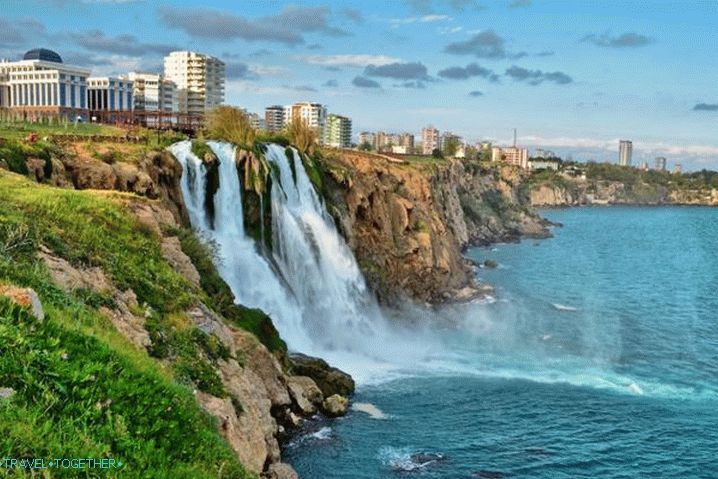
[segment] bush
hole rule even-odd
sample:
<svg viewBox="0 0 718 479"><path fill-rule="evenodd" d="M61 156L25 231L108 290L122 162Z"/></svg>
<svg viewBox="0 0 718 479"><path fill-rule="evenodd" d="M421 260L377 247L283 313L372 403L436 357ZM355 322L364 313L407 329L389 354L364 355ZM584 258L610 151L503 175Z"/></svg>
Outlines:
<svg viewBox="0 0 718 479"><path fill-rule="evenodd" d="M252 149L257 135L256 131L252 126L248 117L243 111L237 108L228 106L219 106L211 111L207 118L206 135L210 138L227 141L247 149Z"/></svg>

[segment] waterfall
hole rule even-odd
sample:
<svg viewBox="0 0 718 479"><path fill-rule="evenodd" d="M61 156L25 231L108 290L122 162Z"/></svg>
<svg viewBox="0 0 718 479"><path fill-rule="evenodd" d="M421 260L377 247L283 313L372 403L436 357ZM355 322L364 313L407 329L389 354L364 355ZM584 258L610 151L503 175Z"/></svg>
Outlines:
<svg viewBox="0 0 718 479"><path fill-rule="evenodd" d="M209 220L205 207L207 166L192 153L190 140L174 144L170 149L183 167L181 186L193 229L216 249L216 263L220 274L230 287L237 302L246 306L260 308L270 315L290 349L330 358L334 363L352 371L358 362L375 361L385 362L392 352L386 349L387 337L392 333L363 277L356 261L313 187L299 154L293 149L288 150L273 144L267 146L266 159L272 166L271 207L273 252L260 247L245 233L240 182L236 165L236 147L220 142L208 142L218 159L219 187L214 197L214 228Z"/></svg>

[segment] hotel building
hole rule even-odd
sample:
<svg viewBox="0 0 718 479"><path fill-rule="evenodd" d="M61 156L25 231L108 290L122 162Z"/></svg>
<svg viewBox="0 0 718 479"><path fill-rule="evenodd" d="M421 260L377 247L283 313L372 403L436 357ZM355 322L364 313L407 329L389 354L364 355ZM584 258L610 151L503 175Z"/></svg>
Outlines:
<svg viewBox="0 0 718 479"><path fill-rule="evenodd" d="M27 52L21 61L0 61L0 108L4 108L30 119L35 119L51 116L57 116L70 119L87 117L87 80L90 74L90 70L65 64L57 53L46 49L34 49Z"/></svg>
<svg viewBox="0 0 718 479"><path fill-rule="evenodd" d="M175 51L164 58L164 76L176 84L178 97L178 112L196 115L204 115L212 109L224 103L225 75L225 64L217 58L199 53L187 51Z"/></svg>

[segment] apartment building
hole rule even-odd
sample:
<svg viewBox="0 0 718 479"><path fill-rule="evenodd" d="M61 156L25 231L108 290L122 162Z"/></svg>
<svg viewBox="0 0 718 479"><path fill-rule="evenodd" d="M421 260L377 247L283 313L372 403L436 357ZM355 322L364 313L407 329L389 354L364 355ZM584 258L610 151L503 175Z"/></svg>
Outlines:
<svg viewBox="0 0 718 479"><path fill-rule="evenodd" d="M178 103L176 87L175 83L170 80L166 79L163 75L154 73L132 72L122 78L133 82L133 109L138 111L161 112L170 113L178 111Z"/></svg>
<svg viewBox="0 0 718 479"><path fill-rule="evenodd" d="M425 155L431 155L435 149L440 149L440 137L439 130L430 126L422 129L422 153Z"/></svg>
<svg viewBox="0 0 718 479"><path fill-rule="evenodd" d="M347 148L351 145L352 125L352 120L347 117L335 114L328 114L326 122L324 144L335 147L342 148Z"/></svg>
<svg viewBox="0 0 718 479"><path fill-rule="evenodd" d="M503 162L525 169L529 169L528 154L528 149L515 146L507 147L501 147L495 146L491 148L491 157L493 162Z"/></svg>
<svg viewBox="0 0 718 479"><path fill-rule="evenodd" d="M632 141L628 140L619 140L619 165L626 166L630 166L632 162Z"/></svg>
<svg viewBox="0 0 718 479"><path fill-rule="evenodd" d="M325 138L325 133L327 114L327 110L325 106L319 103L307 102L299 102L284 107L284 124L290 124L295 118L299 118L308 126L317 130L320 141L323 142Z"/></svg>
<svg viewBox="0 0 718 479"><path fill-rule="evenodd" d="M178 112L196 115L204 115L212 109L224 103L225 83L225 64L217 58L204 54L188 51L175 51L164 58L164 76L175 83L177 88Z"/></svg>
<svg viewBox="0 0 718 479"><path fill-rule="evenodd" d="M275 133L282 131L284 127L285 123L284 117L285 107L281 105L274 105L265 108L265 126L267 131Z"/></svg>

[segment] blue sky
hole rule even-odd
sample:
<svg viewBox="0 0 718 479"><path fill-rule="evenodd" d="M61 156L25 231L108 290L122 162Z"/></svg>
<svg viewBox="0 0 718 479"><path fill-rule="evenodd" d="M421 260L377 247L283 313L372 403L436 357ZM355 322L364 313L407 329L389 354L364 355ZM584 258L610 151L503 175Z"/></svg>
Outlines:
<svg viewBox="0 0 718 479"><path fill-rule="evenodd" d="M219 0L202 2L131 0L0 0L0 57L15 58L31 47L44 46L57 50L67 62L91 67L96 74L119 74L133 69L160 70L163 54L173 49L191 49L219 56L228 64L227 102L261 113L266 105L306 100L325 102L331 111L353 117L356 130L418 131L427 124L455 132L470 141L489 139L501 143L510 141L513 127L518 128L520 142L531 147L541 146L578 159L616 160L618 138L634 140L634 162L662 155L691 169L718 168L718 43L714 37L718 21L718 1L466 0L308 1L303 2Z"/></svg>

